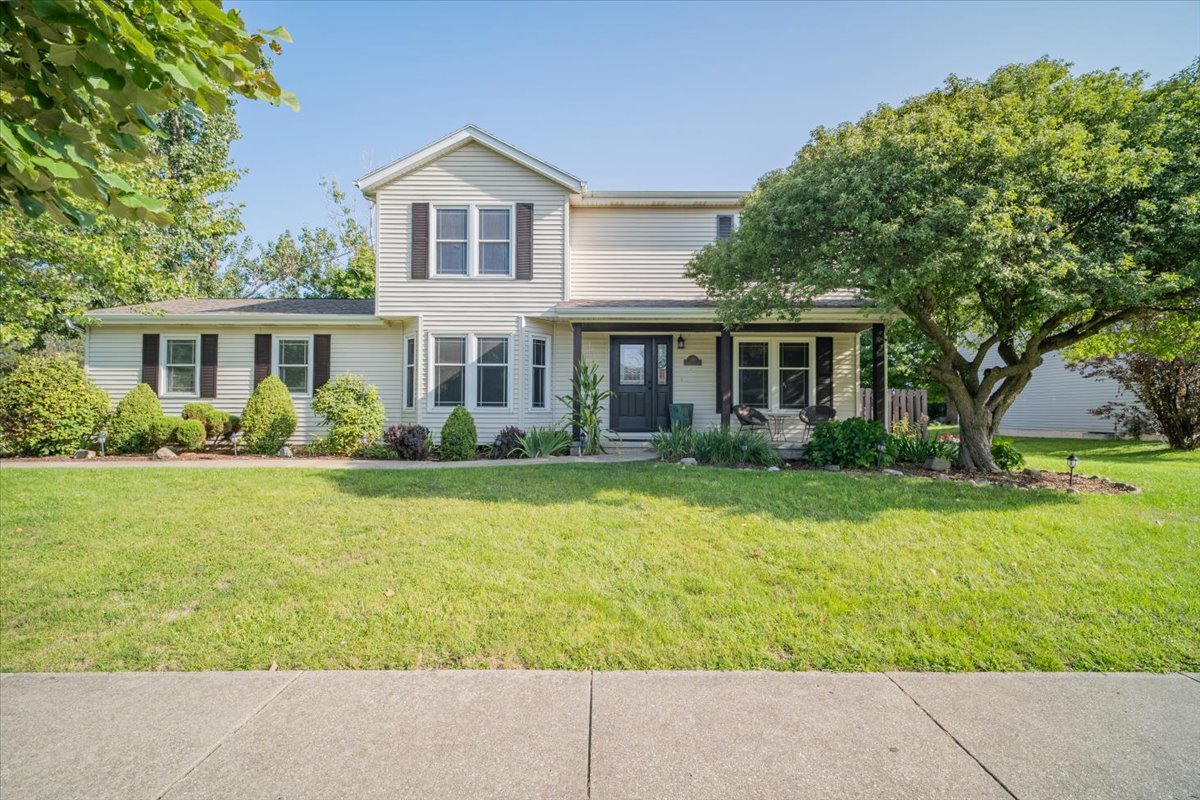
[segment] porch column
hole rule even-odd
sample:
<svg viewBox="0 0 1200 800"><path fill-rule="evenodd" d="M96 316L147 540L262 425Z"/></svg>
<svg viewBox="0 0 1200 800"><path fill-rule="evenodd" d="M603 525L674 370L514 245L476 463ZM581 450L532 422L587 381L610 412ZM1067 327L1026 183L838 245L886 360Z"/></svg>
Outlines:
<svg viewBox="0 0 1200 800"><path fill-rule="evenodd" d="M578 385L579 371L582 358L582 324L575 321L572 325L572 396L573 404L572 441L579 441L581 431L577 423L577 417L580 401Z"/></svg>
<svg viewBox="0 0 1200 800"><path fill-rule="evenodd" d="M719 385L721 424L723 428L729 428L731 421L733 388L732 359L733 350L731 332L727 329L722 329L720 337L717 356L717 369Z"/></svg>
<svg viewBox="0 0 1200 800"><path fill-rule="evenodd" d="M872 394L873 418L882 422L886 430L890 430L890 422L888 414L887 360L886 345L886 330L885 325L878 323L872 325Z"/></svg>

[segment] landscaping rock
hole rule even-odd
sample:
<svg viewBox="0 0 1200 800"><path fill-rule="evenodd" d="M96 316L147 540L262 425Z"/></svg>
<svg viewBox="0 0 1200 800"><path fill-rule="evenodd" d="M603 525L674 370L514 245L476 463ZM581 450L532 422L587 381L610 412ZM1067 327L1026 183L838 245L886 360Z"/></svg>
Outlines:
<svg viewBox="0 0 1200 800"><path fill-rule="evenodd" d="M291 448L285 445L278 450L276 454L277 457L286 458L292 458L294 454Z"/></svg>
<svg viewBox="0 0 1200 800"><path fill-rule="evenodd" d="M1024 474L1034 478L1041 478L1042 471L1038 469L1028 467L1024 469Z"/></svg>
<svg viewBox="0 0 1200 800"><path fill-rule="evenodd" d="M927 459L924 465L925 468L933 471L942 472L948 471L952 466L950 461L944 458L935 457Z"/></svg>
<svg viewBox="0 0 1200 800"><path fill-rule="evenodd" d="M904 473L898 470L892 469L884 469L880 471L885 475L896 476L903 476Z"/></svg>
<svg viewBox="0 0 1200 800"><path fill-rule="evenodd" d="M692 457L686 457L680 459L679 464L682 466L697 466L698 463L696 459Z"/></svg>
<svg viewBox="0 0 1200 800"><path fill-rule="evenodd" d="M826 464L823 468L825 471L836 472L840 471L841 469L840 465L834 464Z"/></svg>
<svg viewBox="0 0 1200 800"><path fill-rule="evenodd" d="M772 466L767 469L768 472L779 472L781 469L777 466Z"/></svg>
<svg viewBox="0 0 1200 800"><path fill-rule="evenodd" d="M90 450L80 449L73 454L73 458L80 459L93 459L97 457L97 452Z"/></svg>
<svg viewBox="0 0 1200 800"><path fill-rule="evenodd" d="M174 451L167 447L161 447L153 454L152 458L155 460L174 460L178 458L178 456Z"/></svg>

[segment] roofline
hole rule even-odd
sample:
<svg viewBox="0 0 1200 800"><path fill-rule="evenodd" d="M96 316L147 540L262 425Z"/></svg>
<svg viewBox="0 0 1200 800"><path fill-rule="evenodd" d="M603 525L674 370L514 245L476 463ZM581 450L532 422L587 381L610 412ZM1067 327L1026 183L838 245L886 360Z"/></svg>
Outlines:
<svg viewBox="0 0 1200 800"><path fill-rule="evenodd" d="M467 125L436 141L363 176L355 184L364 194L370 196L379 186L412 170L443 154L472 142L480 144L562 186L573 193L582 193L587 185L579 178L520 149L473 125Z"/></svg>
<svg viewBox="0 0 1200 800"><path fill-rule="evenodd" d="M655 191L587 191L570 200L573 206L596 207L723 207L739 208L748 192L744 191L685 191L677 190Z"/></svg>
<svg viewBox="0 0 1200 800"><path fill-rule="evenodd" d="M613 305L602 306L556 308L553 317L565 320L592 321L711 321L716 319L715 307L650 307ZM862 307L814 307L802 311L799 321L826 322L867 322L872 321L885 322L894 320L894 316ZM781 317L766 316L760 321L773 322L794 321Z"/></svg>
<svg viewBox="0 0 1200 800"><path fill-rule="evenodd" d="M105 325L197 325L216 324L237 326L242 325L264 326L277 325L323 325L386 327L386 321L372 314L344 314L253 312L209 312L185 314L152 313L87 313L84 321L87 326L97 323Z"/></svg>

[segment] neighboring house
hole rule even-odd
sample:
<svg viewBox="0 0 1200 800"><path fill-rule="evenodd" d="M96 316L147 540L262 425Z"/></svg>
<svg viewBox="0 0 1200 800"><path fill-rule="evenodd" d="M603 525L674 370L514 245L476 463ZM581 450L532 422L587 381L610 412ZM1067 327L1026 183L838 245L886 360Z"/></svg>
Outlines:
<svg viewBox="0 0 1200 800"><path fill-rule="evenodd" d="M1000 434L1012 436L1074 437L1111 437L1116 434L1113 421L1090 414L1090 410L1114 401L1136 402L1132 395L1124 394L1119 384L1109 378L1087 378L1067 367L1060 352L1045 354L1042 365L1034 370L1031 379L1001 420ZM999 366L1003 363L994 351L985 362L985 366Z"/></svg>
<svg viewBox="0 0 1200 800"><path fill-rule="evenodd" d="M883 317L850 292L821 297L798 321L762 320L733 331L722 330L703 291L683 274L695 251L734 230L743 192L590 191L582 180L470 125L364 177L357 184L373 205L377 243L376 300L183 300L93 311L87 335L86 364L93 379L117 400L142 380L156 389L168 414L201 398L238 413L257 382L273 372L291 388L300 419L298 441L321 435L310 405L312 392L333 374L353 373L378 386L390 423L420 423L437 434L453 406L465 405L475 417L481 442L489 442L503 426L555 425L568 409L557 397L570 396L573 367L583 359L597 362L615 396L604 411L611 429L630 440L668 426L668 402L692 403L697 428L729 423L732 407L743 402L787 417L793 430L799 427L798 410L813 403L833 406L840 418L860 415L859 336L877 325L876 370L884 368Z"/></svg>

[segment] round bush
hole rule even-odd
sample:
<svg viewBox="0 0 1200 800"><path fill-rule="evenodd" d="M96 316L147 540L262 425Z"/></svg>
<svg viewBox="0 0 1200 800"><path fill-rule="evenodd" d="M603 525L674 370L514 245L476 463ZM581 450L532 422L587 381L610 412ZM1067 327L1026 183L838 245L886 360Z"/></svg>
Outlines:
<svg viewBox="0 0 1200 800"><path fill-rule="evenodd" d="M196 451L204 448L207 437L207 433L204 423L197 419L181 420L175 432L175 438L185 449Z"/></svg>
<svg viewBox="0 0 1200 800"><path fill-rule="evenodd" d="M149 385L144 383L138 385L122 398L109 422L107 448L113 452L124 453L149 452L153 447L150 430L155 421L164 415L159 399Z"/></svg>
<svg viewBox="0 0 1200 800"><path fill-rule="evenodd" d="M162 416L152 422L149 431L150 445L156 450L175 439L176 431L185 420L168 416Z"/></svg>
<svg viewBox="0 0 1200 800"><path fill-rule="evenodd" d="M88 379L84 371L68 358L35 356L20 359L14 369L0 383L0 437L5 447L18 454L39 456L70 453L79 447L83 438L92 435L102 424L110 404L108 395Z"/></svg>
<svg viewBox="0 0 1200 800"><path fill-rule="evenodd" d="M187 403L183 408L182 413L183 419L192 419L202 421L208 437L217 437L223 433L230 420L230 414L216 408L208 403Z"/></svg>
<svg viewBox="0 0 1200 800"><path fill-rule="evenodd" d="M470 460L476 455L477 433L476 427L472 417L465 407L459 406L454 408L442 428L439 452L443 460L449 461Z"/></svg>
<svg viewBox="0 0 1200 800"><path fill-rule="evenodd" d="M297 417L289 390L278 377L272 375L263 380L253 391L241 416L245 447L253 453L275 454L295 431L297 424Z"/></svg>
<svg viewBox="0 0 1200 800"><path fill-rule="evenodd" d="M341 375L331 380L315 391L312 403L313 409L330 428L325 442L329 452L348 455L363 449L363 437L367 438L369 444L374 442L381 434L385 417L385 410L375 386L369 385L358 375Z"/></svg>
<svg viewBox="0 0 1200 800"><path fill-rule="evenodd" d="M805 449L810 461L817 465L836 464L845 468L867 468L875 465L878 457L876 446L879 441L887 441L887 434L881 422L856 417L822 423L814 430Z"/></svg>

